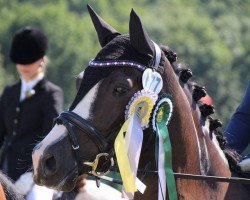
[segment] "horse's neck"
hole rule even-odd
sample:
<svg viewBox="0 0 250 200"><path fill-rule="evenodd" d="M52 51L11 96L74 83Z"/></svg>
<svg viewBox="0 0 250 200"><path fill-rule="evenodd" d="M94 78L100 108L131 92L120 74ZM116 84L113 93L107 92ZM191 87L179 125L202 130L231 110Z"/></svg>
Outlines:
<svg viewBox="0 0 250 200"><path fill-rule="evenodd" d="M190 114L192 111L188 99L180 85L178 78L175 74L171 66L167 66L165 69L165 81L164 85L168 85L169 86L166 92L172 95L173 104L174 108L173 113L173 117L170 122L169 126L169 130L170 138L172 146L173 154L173 165L175 172L191 173L196 174L200 174L200 147L198 141L197 131L194 120Z"/></svg>
<svg viewBox="0 0 250 200"><path fill-rule="evenodd" d="M211 134L209 128L209 124L210 124L209 120L203 117L202 116L197 103L193 101L192 95L188 87L185 87L188 85L183 85L182 87L188 99L190 106L192 109L192 117L196 126L198 141L200 148L201 171L201 174L207 175L222 176L229 176L230 173L228 163L226 158L222 150L219 146L218 142L215 136L216 135Z"/></svg>
<svg viewBox="0 0 250 200"><path fill-rule="evenodd" d="M199 153L200 161L200 174L205 175L213 176L230 177L231 175L227 160L222 150L219 146L218 142L215 135L211 136L209 128L209 121L202 117L197 104L193 102L192 97L191 97L191 101L189 98L190 105L192 108L192 116L194 123L197 128L197 142L200 149L200 155ZM220 199L224 199L226 192L228 188L228 184L221 182L208 182L204 181L203 184L204 185L200 184L204 192L198 199L205 198ZM183 187L186 188L185 183ZM192 188L191 184L188 185ZM187 97L190 97L188 94Z"/></svg>
<svg viewBox="0 0 250 200"><path fill-rule="evenodd" d="M225 176L230 176L230 172L221 150L215 144L209 137L209 133L204 133L205 128L201 128L198 113L191 107L187 96L181 86L180 86L178 78L171 67L166 67L165 73L164 85L169 85L168 89L165 88L165 92L171 93L174 107L173 116L168 127L169 131L172 148L173 166L174 172L197 174L205 174ZM190 199L206 199L210 197L213 198L223 199L227 188L227 184L219 183L210 184L204 180L199 182L190 180L177 179L176 181L179 197ZM157 199L157 182L158 178L157 176L149 176L144 179L148 189L145 191L149 194L156 194L156 195L153 199ZM150 159L154 163L154 144L151 148L151 153L142 156L141 160L144 160L140 163L141 167L145 166L145 161ZM204 191L201 193L189 193L194 190L199 191Z"/></svg>
<svg viewBox="0 0 250 200"><path fill-rule="evenodd" d="M195 174L200 174L200 150L195 125L190 114L192 112L187 98L179 84L178 80L174 72L171 67L167 67L165 73L164 85L169 85L168 89L165 88L165 92L171 94L174 106L173 117L168 127L169 131L172 148L173 162L173 166L174 172L190 173ZM148 195L153 196L151 199L157 199L158 191L158 178L157 174L148 173L143 181L147 186L145 193L143 196L136 194L135 199L143 199L144 197L148 197ZM150 148L149 148L141 154L140 164L139 168L144 168L150 161L153 165L152 169L157 170L155 166L155 152L154 141L152 141ZM182 187L179 191L180 185L181 184L177 183L178 187L178 192L183 192Z"/></svg>

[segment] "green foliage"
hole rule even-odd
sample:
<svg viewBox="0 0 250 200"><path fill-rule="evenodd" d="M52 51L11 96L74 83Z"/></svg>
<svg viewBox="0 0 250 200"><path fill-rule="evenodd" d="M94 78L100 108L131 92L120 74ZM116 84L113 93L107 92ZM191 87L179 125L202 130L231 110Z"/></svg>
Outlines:
<svg viewBox="0 0 250 200"><path fill-rule="evenodd" d="M74 76L84 69L83 64L87 62L91 56L97 53L92 51L95 49L90 47L94 46L94 39L89 38L91 34L89 30L85 28L84 19L78 18L76 14L69 11L67 5L61 1L56 2L58 3L53 2L40 5L38 13L34 5L29 2L22 3L22 6L17 6L17 4L12 7L12 12L8 11L8 14L2 13L2 19L5 18L7 23L0 31L1 36L0 41L3 46L4 64L6 71L10 74L15 74L15 68L8 58L9 48L12 36L17 29L27 25L34 26L41 28L49 37L50 49L48 55L50 59L50 63L47 70L47 77L51 80L62 87L65 93L66 107L72 102L75 92ZM84 54L82 50L87 47L88 50ZM23 13L29 13L24 16Z"/></svg>
<svg viewBox="0 0 250 200"><path fill-rule="evenodd" d="M6 71L3 67L3 59L2 55L1 46L0 47L0 92L2 92L2 90L6 84L7 83L11 83L14 79L15 78L11 75L8 75Z"/></svg>
<svg viewBox="0 0 250 200"><path fill-rule="evenodd" d="M0 84L0 93L6 84L18 78L15 67L9 60L9 51L11 39L15 31L21 27L28 25L37 26L43 30L48 36L50 44L50 49L48 54L50 61L47 72L48 78L62 87L65 94L65 108L68 108L76 93L74 77L87 66L88 61L96 55L100 48L97 37L86 8L87 2L109 23L121 33L128 33L129 12L133 7L140 16L151 37L157 42L167 45L177 53L180 60L193 70L197 82L206 87L216 106L216 114L225 124L241 100L245 88L250 75L248 67L250 63L250 39L249 35L250 29L250 2L246 0L237 1L231 0L192 0L188 1L180 0L120 0L99 1L93 0L22 0L0 0Z"/></svg>

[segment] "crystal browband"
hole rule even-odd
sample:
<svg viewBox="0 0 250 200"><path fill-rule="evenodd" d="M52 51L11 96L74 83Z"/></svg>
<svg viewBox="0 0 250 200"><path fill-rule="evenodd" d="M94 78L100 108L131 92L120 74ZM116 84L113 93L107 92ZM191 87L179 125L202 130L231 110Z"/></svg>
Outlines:
<svg viewBox="0 0 250 200"><path fill-rule="evenodd" d="M120 61L110 60L112 61L96 61L92 60L89 62L89 66L92 67L102 67L117 66L124 67L122 66L132 67L136 68L142 71L143 71L148 68L147 67L143 65L136 62L128 61L124 60Z"/></svg>

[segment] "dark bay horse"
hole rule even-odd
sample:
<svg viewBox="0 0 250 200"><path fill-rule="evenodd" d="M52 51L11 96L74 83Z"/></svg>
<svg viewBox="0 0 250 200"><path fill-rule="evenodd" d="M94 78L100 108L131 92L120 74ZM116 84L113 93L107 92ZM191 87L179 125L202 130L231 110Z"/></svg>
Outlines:
<svg viewBox="0 0 250 200"><path fill-rule="evenodd" d="M114 155L114 142L125 121L124 115L128 108L132 98L135 102L134 94L140 94L145 85L142 77L147 69L153 68L161 76L163 86L160 91L159 95L167 94L171 97L174 107L171 120L168 126L169 134L172 147L173 168L174 172L202 175L230 177L231 173L227 159L218 141L214 135L215 131L214 120L209 116L212 112L213 108L202 104L199 100L205 94L203 89L188 81L191 75L190 71L182 68L177 61L176 56L170 49L165 46L160 47L152 41L149 37L136 13L132 10L130 16L129 35L122 35L104 21L88 6L90 14L98 35L99 41L102 47L100 51L84 71L77 95L69 110L64 112L56 119L54 127L43 141L36 146L33 152L34 180L38 185L43 185L64 191L70 191L74 189L78 177L82 174L89 174L97 176L104 174L111 168ZM152 130L150 122L149 127L145 125L143 132L143 142L137 176L147 187L143 195L137 191L133 199L158 199L158 177L155 154L155 144L157 140ZM229 183L217 182L206 180L196 180L176 179L176 184L178 199L198 200L203 199L230 199L231 195L226 195L229 187ZM247 199L247 194L242 188L241 193L236 191L239 199Z"/></svg>

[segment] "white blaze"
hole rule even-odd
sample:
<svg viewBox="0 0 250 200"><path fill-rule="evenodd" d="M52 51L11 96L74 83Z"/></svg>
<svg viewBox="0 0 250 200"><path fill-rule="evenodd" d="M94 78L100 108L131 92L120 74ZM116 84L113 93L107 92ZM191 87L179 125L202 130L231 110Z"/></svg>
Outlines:
<svg viewBox="0 0 250 200"><path fill-rule="evenodd" d="M75 113L82 117L82 118L87 119L89 118L92 104L94 103L99 88L100 82L98 82L85 96L78 104L73 111Z"/></svg>
<svg viewBox="0 0 250 200"><path fill-rule="evenodd" d="M77 77L81 79L83 78L84 74L84 70L80 73L79 74Z"/></svg>
<svg viewBox="0 0 250 200"><path fill-rule="evenodd" d="M42 141L42 143L41 147L35 150L32 156L33 161L34 173L36 176L39 160L47 146L54 142L60 138L66 136L67 131L65 127L62 125L55 125L49 133ZM87 119L89 118L92 104L94 103L96 96L98 92L98 87L99 89L100 82L98 82L85 96L78 104L73 111L74 112L82 117L82 118Z"/></svg>

